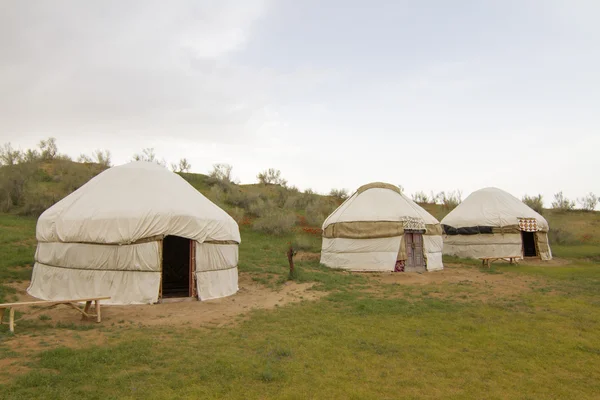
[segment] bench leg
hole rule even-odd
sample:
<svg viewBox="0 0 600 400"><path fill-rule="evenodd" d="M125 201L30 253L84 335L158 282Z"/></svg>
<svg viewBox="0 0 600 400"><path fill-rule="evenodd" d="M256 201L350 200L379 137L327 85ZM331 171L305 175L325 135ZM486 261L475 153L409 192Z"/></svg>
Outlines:
<svg viewBox="0 0 600 400"><path fill-rule="evenodd" d="M0 326L3 322L3 320L5 309L6 308L1 308L3 309L0 309Z"/></svg>
<svg viewBox="0 0 600 400"><path fill-rule="evenodd" d="M91 306L91 301L86 301L86 304L83 311L81 320L84 320L88 318L88 315L87 315Z"/></svg>
<svg viewBox="0 0 600 400"><path fill-rule="evenodd" d="M9 326L10 332L14 333L14 308L10 308L9 317Z"/></svg>
<svg viewBox="0 0 600 400"><path fill-rule="evenodd" d="M97 322L100 323L101 321L101 313L100 304L99 300L95 300L95 305L97 317Z"/></svg>

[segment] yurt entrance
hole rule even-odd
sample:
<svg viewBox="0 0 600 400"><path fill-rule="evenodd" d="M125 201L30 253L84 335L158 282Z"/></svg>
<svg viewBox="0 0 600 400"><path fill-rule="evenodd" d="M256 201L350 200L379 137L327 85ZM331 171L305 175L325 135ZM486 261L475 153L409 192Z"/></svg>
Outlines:
<svg viewBox="0 0 600 400"><path fill-rule="evenodd" d="M421 232L412 232L404 231L404 238L406 247L406 251L407 259L405 265L404 272L425 272L426 269L425 266L423 247L423 236Z"/></svg>
<svg viewBox="0 0 600 400"><path fill-rule="evenodd" d="M523 247L523 253L524 257L538 257L535 240L535 232L531 232L521 231Z"/></svg>
<svg viewBox="0 0 600 400"><path fill-rule="evenodd" d="M194 282L195 264L195 241L176 236L167 236L163 239L161 297L165 298L190 297L195 297L195 286Z"/></svg>

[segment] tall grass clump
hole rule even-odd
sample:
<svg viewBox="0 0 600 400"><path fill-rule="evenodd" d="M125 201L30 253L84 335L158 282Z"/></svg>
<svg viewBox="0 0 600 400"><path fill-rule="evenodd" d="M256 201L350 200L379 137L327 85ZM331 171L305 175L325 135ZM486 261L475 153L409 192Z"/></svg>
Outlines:
<svg viewBox="0 0 600 400"><path fill-rule="evenodd" d="M291 232L296 222L296 217L294 213L284 210L275 210L271 209L262 216L256 219L252 225L252 228L257 231L274 235L283 235Z"/></svg>

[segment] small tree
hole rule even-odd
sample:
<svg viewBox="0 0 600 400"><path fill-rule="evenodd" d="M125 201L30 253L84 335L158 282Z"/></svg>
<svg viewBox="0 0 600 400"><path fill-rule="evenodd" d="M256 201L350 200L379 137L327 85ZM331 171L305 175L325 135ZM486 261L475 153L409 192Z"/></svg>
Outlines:
<svg viewBox="0 0 600 400"><path fill-rule="evenodd" d="M155 162L157 161L156 156L154 149L155 148L146 148L142 150L142 153L137 153L133 155L133 161L140 161Z"/></svg>
<svg viewBox="0 0 600 400"><path fill-rule="evenodd" d="M186 158L182 158L179 162L178 167L178 171L181 172L189 172L191 169L191 165L187 159Z"/></svg>
<svg viewBox="0 0 600 400"><path fill-rule="evenodd" d="M223 163L213 164L213 170L209 173L209 177L212 182L231 183L232 181L231 173L233 168L231 165Z"/></svg>
<svg viewBox="0 0 600 400"><path fill-rule="evenodd" d="M281 171L273 169L274 168L269 168L269 169L258 174L257 178L260 184L270 184L284 186L284 188L287 184L287 181L281 177Z"/></svg>
<svg viewBox="0 0 600 400"><path fill-rule="evenodd" d="M555 199L552 203L552 208L557 210L566 211L574 209L575 205L575 203L564 196L562 190L554 195L554 199Z"/></svg>
<svg viewBox="0 0 600 400"><path fill-rule="evenodd" d="M414 193L412 196L413 201L414 201L417 203L424 204L429 202L429 198L428 197L423 191L421 191Z"/></svg>
<svg viewBox="0 0 600 400"><path fill-rule="evenodd" d="M347 199L348 195L348 190L346 189L331 189L329 195L338 199L343 200Z"/></svg>
<svg viewBox="0 0 600 400"><path fill-rule="evenodd" d="M591 211L595 210L596 206L597 206L599 201L599 197L590 192L589 194L581 198L578 198L577 202L581 205L581 209L587 211Z"/></svg>
<svg viewBox="0 0 600 400"><path fill-rule="evenodd" d="M93 154L94 161L99 164L106 167L110 167L111 165L111 154L109 150L95 150Z"/></svg>
<svg viewBox="0 0 600 400"><path fill-rule="evenodd" d="M14 165L22 161L24 155L18 150L13 149L11 143L9 142L0 147L0 165Z"/></svg>
<svg viewBox="0 0 600 400"><path fill-rule="evenodd" d="M40 159L40 155L37 150L33 149L27 149L23 154L23 161L29 163L37 161Z"/></svg>
<svg viewBox="0 0 600 400"><path fill-rule="evenodd" d="M441 201L444 208L448 210L451 210L457 207L462 201L462 192L459 190L453 191L448 193L444 192L440 192L439 197Z"/></svg>
<svg viewBox="0 0 600 400"><path fill-rule="evenodd" d="M77 162L80 163L91 163L93 162L91 158L91 157L82 153L77 159Z"/></svg>
<svg viewBox="0 0 600 400"><path fill-rule="evenodd" d="M52 160L56 158L58 154L58 150L55 137L51 137L47 139L40 141L38 146L40 150L42 160Z"/></svg>
<svg viewBox="0 0 600 400"><path fill-rule="evenodd" d="M522 201L528 206L532 209L540 214L544 213L543 212L543 198L541 194L536 195L538 196L529 196L527 195L523 196Z"/></svg>

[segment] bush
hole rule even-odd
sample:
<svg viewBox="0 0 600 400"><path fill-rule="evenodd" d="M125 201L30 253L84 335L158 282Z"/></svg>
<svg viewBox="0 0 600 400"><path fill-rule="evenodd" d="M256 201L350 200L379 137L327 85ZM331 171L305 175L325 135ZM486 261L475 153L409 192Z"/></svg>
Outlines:
<svg viewBox="0 0 600 400"><path fill-rule="evenodd" d="M291 232L294 226L296 219L295 214L288 211L280 210L272 210L263 216L255 220L252 226L254 230L274 235L282 235Z"/></svg>
<svg viewBox="0 0 600 400"><path fill-rule="evenodd" d="M443 207L447 210L452 210L458 206L462 201L462 192L459 190L454 191L447 193L440 191L439 198L442 203Z"/></svg>
<svg viewBox="0 0 600 400"><path fill-rule="evenodd" d="M39 216L47 209L53 205L59 199L45 190L44 186L41 186L32 184L27 187L25 192L23 204L19 214L30 216Z"/></svg>
<svg viewBox="0 0 600 400"><path fill-rule="evenodd" d="M417 202L415 203L424 204L429 203L429 199L427 195L422 191L421 191L414 193L412 196L413 201Z"/></svg>
<svg viewBox="0 0 600 400"><path fill-rule="evenodd" d="M230 209L228 213L238 224L242 222L245 216L245 210L242 209L238 207L234 207L233 209Z"/></svg>
<svg viewBox="0 0 600 400"><path fill-rule="evenodd" d="M273 169L274 168L269 168L269 169L258 174L257 178L260 184L270 184L284 186L284 188L287 184L287 181L281 177L281 171Z"/></svg>
<svg viewBox="0 0 600 400"><path fill-rule="evenodd" d="M321 227L324 221L329 213L326 213L325 210L328 207L322 203L322 202L318 200L314 200L305 208L306 222L311 226L316 226Z"/></svg>
<svg viewBox="0 0 600 400"><path fill-rule="evenodd" d="M0 165L14 165L22 161L23 156L19 150L14 150L10 142L0 147Z"/></svg>
<svg viewBox="0 0 600 400"><path fill-rule="evenodd" d="M331 189L329 195L335 198L342 200L344 200L348 198L348 190L346 189Z"/></svg>
<svg viewBox="0 0 600 400"><path fill-rule="evenodd" d="M272 211L272 210L277 208L271 199L262 200L259 196L256 200L251 203L248 209L249 213L257 217L263 217L269 215Z"/></svg>
<svg viewBox="0 0 600 400"><path fill-rule="evenodd" d="M532 209L540 214L544 213L543 212L543 198L541 194L536 195L538 196L531 196L525 195L522 199L523 203L524 203Z"/></svg>
<svg viewBox="0 0 600 400"><path fill-rule="evenodd" d="M213 165L213 169L209 172L208 179L209 184L223 184L227 185L233 182L231 173L233 168L230 164L219 163Z"/></svg>
<svg viewBox="0 0 600 400"><path fill-rule="evenodd" d="M566 211L574 209L575 205L575 203L564 196L562 190L554 195L554 199L555 199L552 203L552 208L557 210Z"/></svg>
<svg viewBox="0 0 600 400"><path fill-rule="evenodd" d="M550 244L567 245L578 244L578 241L574 234L561 228L550 228L548 233L548 237Z"/></svg>
<svg viewBox="0 0 600 400"><path fill-rule="evenodd" d="M590 192L589 194L577 200L581 206L581 209L587 211L594 211L599 201L599 199L597 196Z"/></svg>
<svg viewBox="0 0 600 400"><path fill-rule="evenodd" d="M235 206L240 207L248 211L250 210L250 206L254 203L260 199L260 194L253 192L247 192L243 190L238 187L232 185L228 185L227 199L227 203Z"/></svg>
<svg viewBox="0 0 600 400"><path fill-rule="evenodd" d="M294 239L292 246L295 250L302 250L307 251L311 250L316 250L316 244L314 240L311 240L311 238L306 236L297 235Z"/></svg>
<svg viewBox="0 0 600 400"><path fill-rule="evenodd" d="M97 164L99 164L105 167L110 167L111 165L111 154L109 150L95 150L93 154L93 158Z"/></svg>

